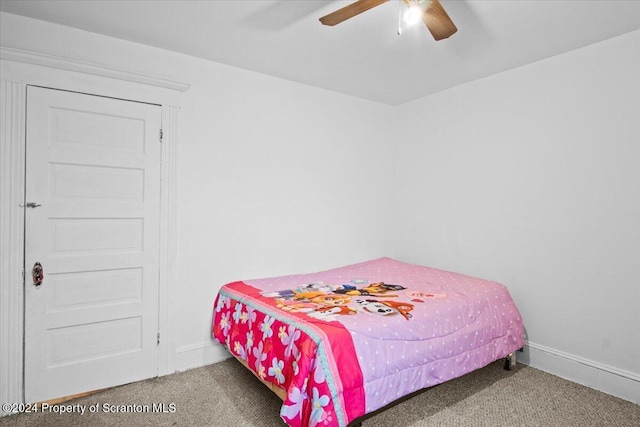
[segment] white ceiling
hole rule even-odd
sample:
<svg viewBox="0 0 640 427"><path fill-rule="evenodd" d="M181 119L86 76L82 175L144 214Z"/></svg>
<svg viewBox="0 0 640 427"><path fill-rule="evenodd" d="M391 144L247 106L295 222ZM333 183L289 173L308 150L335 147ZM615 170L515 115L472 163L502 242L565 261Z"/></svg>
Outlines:
<svg viewBox="0 0 640 427"><path fill-rule="evenodd" d="M0 10L170 50L374 101L396 105L457 85L565 52L640 28L640 0L440 0L459 30L450 38L436 43L422 24L404 30L401 36L397 35L399 0L393 0L334 27L320 25L318 18L350 3L345 1L269 0L220 1L115 0L70 1L0 0Z"/></svg>

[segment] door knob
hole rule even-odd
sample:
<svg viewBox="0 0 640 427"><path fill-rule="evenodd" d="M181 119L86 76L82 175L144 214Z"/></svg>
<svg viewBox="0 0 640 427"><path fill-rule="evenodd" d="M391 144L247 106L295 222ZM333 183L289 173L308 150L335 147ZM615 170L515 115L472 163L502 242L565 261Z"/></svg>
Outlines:
<svg viewBox="0 0 640 427"><path fill-rule="evenodd" d="M33 284L36 286L40 286L42 283L44 279L44 273L43 268L40 262L36 262L32 270Z"/></svg>

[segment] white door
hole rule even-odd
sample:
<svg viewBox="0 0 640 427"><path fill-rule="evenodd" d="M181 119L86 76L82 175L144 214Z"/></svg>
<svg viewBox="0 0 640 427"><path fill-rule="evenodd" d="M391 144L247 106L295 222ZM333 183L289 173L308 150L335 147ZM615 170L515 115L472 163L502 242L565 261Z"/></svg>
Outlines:
<svg viewBox="0 0 640 427"><path fill-rule="evenodd" d="M154 105L37 87L28 87L27 98L25 261L25 402L37 402L158 376L158 315L161 107ZM44 279L40 285L33 284L32 269L37 261L43 266Z"/></svg>

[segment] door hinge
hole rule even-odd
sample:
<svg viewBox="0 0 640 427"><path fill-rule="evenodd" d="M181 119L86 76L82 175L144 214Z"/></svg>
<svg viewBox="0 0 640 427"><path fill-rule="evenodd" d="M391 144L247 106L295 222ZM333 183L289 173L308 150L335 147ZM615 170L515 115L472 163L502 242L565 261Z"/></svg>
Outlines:
<svg viewBox="0 0 640 427"><path fill-rule="evenodd" d="M160 334L158 331L157 336L157 344L160 344Z"/></svg>
<svg viewBox="0 0 640 427"><path fill-rule="evenodd" d="M164 142L163 141L163 131L164 130L160 129L159 134L160 143Z"/></svg>

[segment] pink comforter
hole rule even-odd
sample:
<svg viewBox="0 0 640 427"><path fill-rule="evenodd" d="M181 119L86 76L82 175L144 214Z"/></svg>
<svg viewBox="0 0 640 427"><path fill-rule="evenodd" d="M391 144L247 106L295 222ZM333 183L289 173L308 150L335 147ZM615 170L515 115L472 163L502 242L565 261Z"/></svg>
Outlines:
<svg viewBox="0 0 640 427"><path fill-rule="evenodd" d="M237 357L245 361L258 376L285 389L288 395L281 408L281 417L290 426L344 426L355 419L414 391L441 383L487 365L522 347L524 343L521 316L506 288L501 284L450 272L403 263L387 257L318 273L229 283L220 290L214 309L213 336Z"/></svg>

